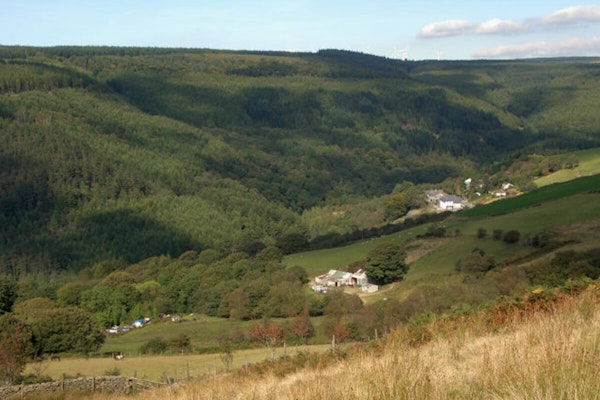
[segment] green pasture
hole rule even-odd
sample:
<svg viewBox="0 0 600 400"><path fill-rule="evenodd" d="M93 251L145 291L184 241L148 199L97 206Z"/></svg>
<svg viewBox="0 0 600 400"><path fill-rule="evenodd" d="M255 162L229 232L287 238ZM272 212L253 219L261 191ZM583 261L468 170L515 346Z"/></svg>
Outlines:
<svg viewBox="0 0 600 400"><path fill-rule="evenodd" d="M140 356L140 347L152 339L161 338L168 342L183 335L189 336L193 353L218 353L218 337L223 334L239 331L248 339L248 332L257 321L240 321L232 319L212 317L201 315L188 315L180 322L176 323L167 318L150 323L142 328L134 329L124 334L109 335L98 353L102 355L109 355L121 352L127 356ZM309 344L327 343L329 339L324 336L319 328L322 323L322 317L312 317L311 321L316 331L315 336L310 339ZM175 355L169 351L165 355ZM277 323L283 322L286 320L278 320Z"/></svg>
<svg viewBox="0 0 600 400"><path fill-rule="evenodd" d="M176 323L167 318L156 320L142 328L134 329L124 334L114 335L109 335L105 343L100 350L100 353L117 353L121 352L128 355L139 355L140 347L153 338L161 337L167 342L185 334L190 337L192 346L194 352L210 352L216 350L219 335L238 329L245 331L249 330L254 321L237 321L230 319L191 315L185 317L183 322Z"/></svg>
<svg viewBox="0 0 600 400"><path fill-rule="evenodd" d="M600 174L583 177L565 182L552 184L527 193L520 196L514 197L480 206L460 212L459 215L463 217L477 217L495 215L514 211L518 209L535 206L548 201L569 196L588 191L596 190L600 189Z"/></svg>
<svg viewBox="0 0 600 400"><path fill-rule="evenodd" d="M283 261L286 266L302 266L311 278L325 273L331 269L341 269L350 264L364 260L369 251L381 243L392 241L400 243L404 243L425 232L429 224L427 224L405 230L386 236L365 240L346 246L312 251L294 254L286 256Z"/></svg>
<svg viewBox="0 0 600 400"><path fill-rule="evenodd" d="M444 246L428 254L411 264L407 279L433 274L449 273L453 271L455 263L466 254L470 253L475 248L480 248L500 261L517 258L521 252L525 254L532 250L524 244L525 236L537 234L554 227L588 221L600 218L600 195L594 193L578 195L547 202L540 205L505 214L474 219L464 219L457 216L447 220L448 230L460 229L461 235ZM502 241L493 241L492 234L496 228L505 232L509 230L519 230L522 239L516 244L507 244ZM476 237L478 228L484 228L488 233L483 240Z"/></svg>
<svg viewBox="0 0 600 400"><path fill-rule="evenodd" d="M570 169L563 169L546 176L536 179L535 182L538 187L546 186L555 183L563 182L575 179L579 177L600 174L600 148L594 148L565 154L560 157L564 160L572 154L576 156L579 161L579 165L577 167Z"/></svg>
<svg viewBox="0 0 600 400"><path fill-rule="evenodd" d="M600 195L596 193L583 193L577 195L560 198L542 203L534 207L522 208L510 213L474 218L464 218L459 214L452 216L443 222L449 235L454 235L458 231L458 236L449 237L445 243L429 252L410 264L410 268L405 280L391 287L383 287L379 293L369 295L367 301L375 301L384 297L402 297L404 293L421 284L445 286L456 277L454 270L457 261L477 248L481 249L501 262L513 260L526 256L532 252L532 248L525 244L527 235L534 235L557 227L600 219ZM386 241L397 241L404 244L427 230L428 224L391 235L343 247L302 253L288 256L284 261L289 265L300 265L307 269L311 277L331 269L339 269L353 262L364 260L368 251L375 246ZM493 232L496 228L503 231L518 230L522 239L517 244L507 244L501 240L493 240ZM476 233L479 228L483 228L488 232L484 239L477 238ZM417 241L412 245L419 246Z"/></svg>
<svg viewBox="0 0 600 400"><path fill-rule="evenodd" d="M464 219L454 216L446 220L445 224L451 233L458 229L461 235L449 239L446 243L426 254L412 263L404 281L381 288L379 292L368 296L365 301L372 302L386 298L403 298L414 289L420 286L443 288L449 285L462 285L462 277L455 273L456 262L477 248L492 256L499 262L508 262L530 255L534 249L526 244L526 237L563 226L600 219L600 194L590 193L573 196L548 202L541 205L497 216ZM518 230L521 234L521 240L515 244L507 244L501 240L493 240L493 232L496 228L505 232L509 230ZM480 227L486 229L487 235L482 239L477 238L476 233ZM598 233L581 231L579 235L586 238L597 237Z"/></svg>

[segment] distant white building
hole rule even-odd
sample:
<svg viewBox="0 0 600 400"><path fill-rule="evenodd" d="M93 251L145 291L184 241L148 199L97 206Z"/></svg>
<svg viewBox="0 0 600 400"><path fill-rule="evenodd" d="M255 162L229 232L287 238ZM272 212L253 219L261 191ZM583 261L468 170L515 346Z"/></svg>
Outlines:
<svg viewBox="0 0 600 400"><path fill-rule="evenodd" d="M445 211L458 211L463 209L464 207L463 199L457 196L453 195L443 195L438 200L438 208Z"/></svg>
<svg viewBox="0 0 600 400"><path fill-rule="evenodd" d="M315 286L312 286L312 290L321 293L326 293L328 287L351 286L359 286L363 292L374 292L378 290L378 286L369 283L366 272L362 269L360 269L354 273L336 270L332 269L325 274L315 277Z"/></svg>
<svg viewBox="0 0 600 400"><path fill-rule="evenodd" d="M458 196L446 194L443 190L429 190L425 192L427 201L431 206L443 211L458 211L463 209L466 204L465 200Z"/></svg>
<svg viewBox="0 0 600 400"><path fill-rule="evenodd" d="M318 285L326 286L330 287L343 286L349 285L350 280L352 273L332 269L328 271L328 273L316 277L314 282Z"/></svg>

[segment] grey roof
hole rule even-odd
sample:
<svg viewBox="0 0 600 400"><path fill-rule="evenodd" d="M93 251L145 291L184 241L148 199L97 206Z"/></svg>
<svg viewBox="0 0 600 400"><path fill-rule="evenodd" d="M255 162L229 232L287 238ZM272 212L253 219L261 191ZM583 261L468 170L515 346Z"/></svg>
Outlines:
<svg viewBox="0 0 600 400"><path fill-rule="evenodd" d="M449 202L451 201L455 203L462 203L463 199L457 196L453 195L444 195L446 196L442 196L439 200L445 202Z"/></svg>

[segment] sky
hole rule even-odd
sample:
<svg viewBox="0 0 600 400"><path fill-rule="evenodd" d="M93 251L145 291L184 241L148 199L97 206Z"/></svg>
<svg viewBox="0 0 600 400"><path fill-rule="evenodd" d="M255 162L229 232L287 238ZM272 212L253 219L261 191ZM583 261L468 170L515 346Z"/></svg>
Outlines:
<svg viewBox="0 0 600 400"><path fill-rule="evenodd" d="M233 0L105 0L101 1L69 0L0 0L0 45L44 46L81 45L205 48L210 49L314 52L320 49L343 49L399 59L421 60L426 59L508 59L538 57L583 56L600 56L600 4L561 0L504 0L500 1L470 0L443 1L439 0L344 0L255 0L251 1Z"/></svg>

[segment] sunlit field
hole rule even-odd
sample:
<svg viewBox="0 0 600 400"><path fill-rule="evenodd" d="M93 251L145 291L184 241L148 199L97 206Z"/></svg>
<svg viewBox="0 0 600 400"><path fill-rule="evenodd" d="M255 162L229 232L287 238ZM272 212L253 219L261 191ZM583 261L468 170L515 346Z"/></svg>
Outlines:
<svg viewBox="0 0 600 400"><path fill-rule="evenodd" d="M226 371L226 366L218 354L128 357L118 361L111 357L100 358L62 357L61 361L54 361L46 360L40 363L29 363L25 373L39 373L50 377L54 380L59 380L65 377L76 377L80 376L89 377L115 374L160 382L164 379L165 374L168 378L178 380ZM271 357L271 351L265 348L234 351L231 368L238 369L250 364L260 362ZM329 349L330 345L316 345L314 346L290 346L286 348L280 347L275 350L275 357L294 356L301 352L320 352Z"/></svg>

